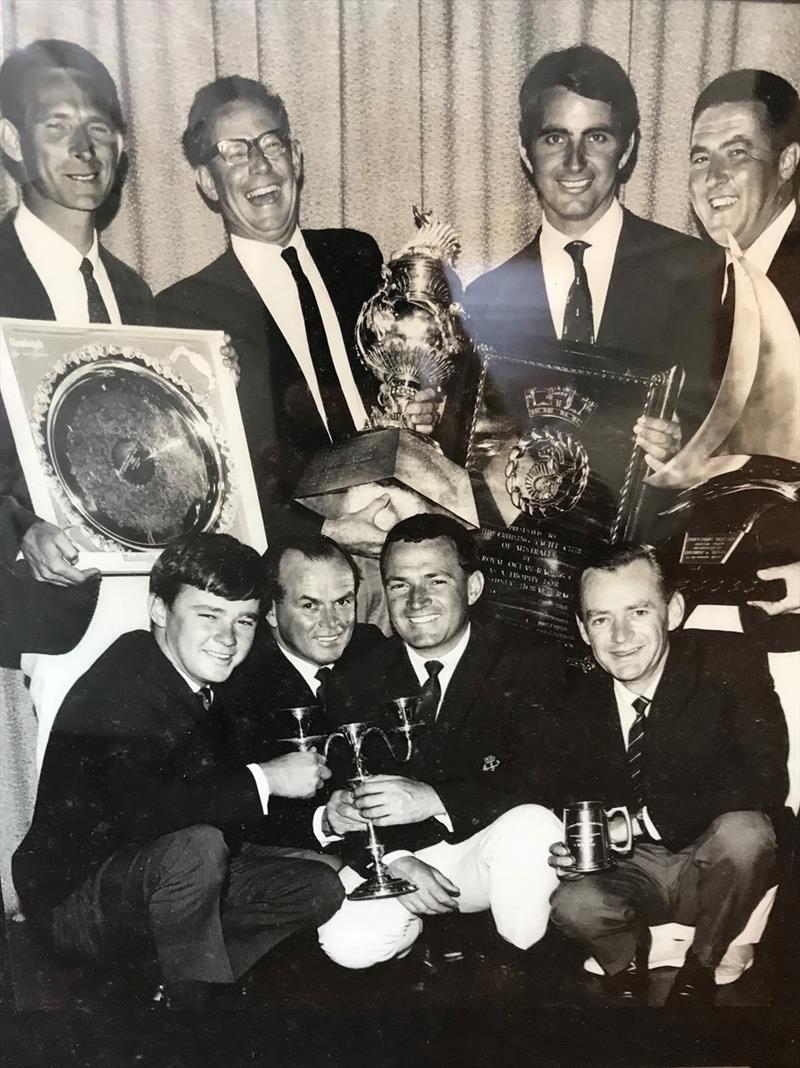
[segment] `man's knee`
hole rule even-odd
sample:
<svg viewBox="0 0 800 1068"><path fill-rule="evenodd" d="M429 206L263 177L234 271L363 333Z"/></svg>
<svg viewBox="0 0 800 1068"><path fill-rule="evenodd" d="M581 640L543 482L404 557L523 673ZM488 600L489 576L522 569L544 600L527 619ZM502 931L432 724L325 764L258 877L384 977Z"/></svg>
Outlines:
<svg viewBox="0 0 800 1068"><path fill-rule="evenodd" d="M573 937L591 941L594 936L619 921L628 922L633 920L635 911L632 906L620 900L619 896L610 894L592 878L583 878L579 880L562 882L551 897L551 920L554 925Z"/></svg>
<svg viewBox="0 0 800 1068"><path fill-rule="evenodd" d="M551 845L562 837L561 823L553 813L542 806L524 803L505 812L495 820L490 829L490 837L496 845L507 845L513 849L540 850L548 852Z"/></svg>
<svg viewBox="0 0 800 1068"><path fill-rule="evenodd" d="M162 837L157 843L160 852L159 867L161 879L197 881L207 885L220 885L227 879L229 860L229 851L222 831L213 825L197 824L176 831Z"/></svg>
<svg viewBox="0 0 800 1068"><path fill-rule="evenodd" d="M357 903L353 906L345 902L340 911L326 924L320 927L318 934L321 948L332 961L342 967L354 970L363 970L406 953L416 940L422 929L421 919L408 913L404 916L392 917L389 910L377 910L364 903ZM382 905L396 905L396 902L386 900ZM373 915L365 915L365 906ZM383 916L374 913L384 912Z"/></svg>
<svg viewBox="0 0 800 1068"><path fill-rule="evenodd" d="M344 890L338 875L330 865L322 862L310 861L309 881L307 893L310 920L309 922L318 927L330 920L341 908L344 898Z"/></svg>
<svg viewBox="0 0 800 1068"><path fill-rule="evenodd" d="M768 816L758 811L739 811L722 814L712 822L704 841L698 850L696 860L701 863L724 863L738 870L750 870L757 865L770 865L774 860L776 852L776 840L773 826Z"/></svg>

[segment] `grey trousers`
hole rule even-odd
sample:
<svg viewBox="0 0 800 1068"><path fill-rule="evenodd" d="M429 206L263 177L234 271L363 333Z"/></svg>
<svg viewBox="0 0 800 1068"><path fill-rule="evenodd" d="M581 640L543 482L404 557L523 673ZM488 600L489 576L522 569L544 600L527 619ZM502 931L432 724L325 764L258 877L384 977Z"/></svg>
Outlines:
<svg viewBox="0 0 800 1068"><path fill-rule="evenodd" d="M149 842L133 844L117 851L54 912L52 930L55 946L63 953L100 964L147 963L155 957L165 981L235 982L275 945L302 927L322 925L338 910L344 896L340 880L330 866L315 860L300 859L290 850L245 843L239 853L231 857L220 829L197 824Z"/></svg>
<svg viewBox="0 0 800 1068"><path fill-rule="evenodd" d="M623 971L633 957L640 928L672 921L696 927L692 951L703 967L716 968L732 940L742 931L751 913L771 883L776 854L775 834L770 819L758 811L729 812L715 819L701 837L677 854L658 843L637 843L631 856L618 858L615 868L561 883L551 898L551 921L569 935L584 942L608 975Z"/></svg>

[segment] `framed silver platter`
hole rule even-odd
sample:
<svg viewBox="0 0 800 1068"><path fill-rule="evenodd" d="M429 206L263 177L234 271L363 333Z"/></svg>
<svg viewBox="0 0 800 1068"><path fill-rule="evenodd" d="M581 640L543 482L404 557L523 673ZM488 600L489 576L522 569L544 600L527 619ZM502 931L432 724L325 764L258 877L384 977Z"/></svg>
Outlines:
<svg viewBox="0 0 800 1068"><path fill-rule="evenodd" d="M45 457L71 507L98 534L132 549L161 548L182 533L215 529L229 490L226 460L199 401L187 387L148 366L144 355L115 358L113 353L102 359L70 368L61 378L46 385L50 395L40 433Z"/></svg>

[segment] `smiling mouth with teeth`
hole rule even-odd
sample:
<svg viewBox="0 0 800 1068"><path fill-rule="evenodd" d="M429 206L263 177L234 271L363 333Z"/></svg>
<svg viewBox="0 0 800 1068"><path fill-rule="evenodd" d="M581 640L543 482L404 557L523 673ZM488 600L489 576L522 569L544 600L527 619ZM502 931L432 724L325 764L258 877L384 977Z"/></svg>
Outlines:
<svg viewBox="0 0 800 1068"><path fill-rule="evenodd" d="M257 199L270 198L275 199L280 192L280 186L274 186L262 187L249 191L245 193L246 199L252 201Z"/></svg>
<svg viewBox="0 0 800 1068"><path fill-rule="evenodd" d="M737 201L738 198L731 196L722 196L722 197L709 198L709 204L713 210L723 210L734 205Z"/></svg>

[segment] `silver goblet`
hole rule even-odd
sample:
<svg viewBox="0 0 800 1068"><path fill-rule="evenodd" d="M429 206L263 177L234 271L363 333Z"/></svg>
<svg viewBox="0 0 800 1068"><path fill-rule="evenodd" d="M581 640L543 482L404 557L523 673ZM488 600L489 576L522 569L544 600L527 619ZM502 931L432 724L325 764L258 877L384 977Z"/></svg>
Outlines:
<svg viewBox="0 0 800 1068"><path fill-rule="evenodd" d="M324 743L327 738L327 732L320 733L313 730L314 723L319 721L322 715L322 710L318 705L290 707L276 710L276 715L283 721L288 719L287 727L294 732L278 739L278 741L295 746L299 752L308 752L313 748Z"/></svg>

